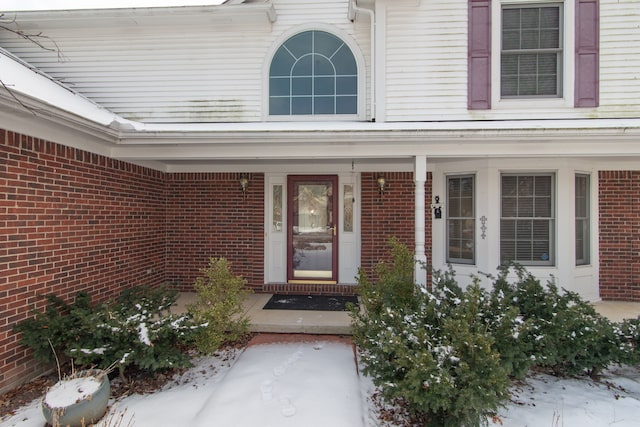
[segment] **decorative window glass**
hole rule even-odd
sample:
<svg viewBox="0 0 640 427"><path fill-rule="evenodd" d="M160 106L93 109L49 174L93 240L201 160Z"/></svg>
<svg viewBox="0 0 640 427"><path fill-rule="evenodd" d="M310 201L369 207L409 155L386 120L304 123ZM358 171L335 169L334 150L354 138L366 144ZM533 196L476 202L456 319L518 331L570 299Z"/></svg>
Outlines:
<svg viewBox="0 0 640 427"><path fill-rule="evenodd" d="M354 204L353 185L349 184L344 184L343 219L343 232L353 232L353 214Z"/></svg>
<svg viewBox="0 0 640 427"><path fill-rule="evenodd" d="M515 174L506 174L501 176L501 207L500 240L500 255L502 263L515 262L525 265L554 265L554 227L555 222L554 203L554 174L521 175Z"/></svg>
<svg viewBox="0 0 640 427"><path fill-rule="evenodd" d="M447 177L447 200L446 209L447 215L446 219L447 225L447 262L451 263L472 264L475 262L475 228L474 175L465 175L463 176L451 176Z"/></svg>
<svg viewBox="0 0 640 427"><path fill-rule="evenodd" d="M589 201L590 187L590 175L580 174L575 175L575 239L576 265L586 265L590 263L590 205Z"/></svg>
<svg viewBox="0 0 640 427"><path fill-rule="evenodd" d="M323 31L307 31L290 37L276 52L271 63L269 75L269 115L326 115L357 114L357 65L353 54L348 46L336 36Z"/></svg>
<svg viewBox="0 0 640 427"><path fill-rule="evenodd" d="M283 201L283 185L273 185L272 189L273 195L273 202L272 221L273 231L281 232L283 224L282 223Z"/></svg>
<svg viewBox="0 0 640 427"><path fill-rule="evenodd" d="M501 82L501 94L502 98L527 97L562 97L562 65L563 61L562 40L562 6L557 4L542 5L509 5L502 8Z"/></svg>

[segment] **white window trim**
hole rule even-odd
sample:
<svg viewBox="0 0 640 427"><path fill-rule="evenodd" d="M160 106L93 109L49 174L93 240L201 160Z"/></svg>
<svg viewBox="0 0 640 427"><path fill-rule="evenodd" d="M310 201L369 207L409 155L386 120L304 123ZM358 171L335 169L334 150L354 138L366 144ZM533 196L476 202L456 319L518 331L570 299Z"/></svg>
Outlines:
<svg viewBox="0 0 640 427"><path fill-rule="evenodd" d="M492 33L491 56L491 67L492 71L491 86L492 110L508 110L559 109L574 110L574 92L575 60L574 56L575 36L575 5L574 1L556 0L500 0L492 2L491 29ZM563 96L559 98L513 98L501 99L501 39L502 5L533 5L554 4L563 4L563 41L562 88Z"/></svg>
<svg viewBox="0 0 640 427"><path fill-rule="evenodd" d="M315 23L311 22L294 28L282 33L273 43L266 55L262 70L262 115L263 121L282 122L306 122L351 121L355 120L362 121L366 119L366 108L367 94L366 87L368 74L365 59L358 45L355 41L353 37L336 27L322 23ZM276 52L284 42L296 34L314 30L324 31L341 39L351 50L356 62L358 70L357 96L358 96L357 108L358 114L330 115L269 115L269 74L271 63Z"/></svg>

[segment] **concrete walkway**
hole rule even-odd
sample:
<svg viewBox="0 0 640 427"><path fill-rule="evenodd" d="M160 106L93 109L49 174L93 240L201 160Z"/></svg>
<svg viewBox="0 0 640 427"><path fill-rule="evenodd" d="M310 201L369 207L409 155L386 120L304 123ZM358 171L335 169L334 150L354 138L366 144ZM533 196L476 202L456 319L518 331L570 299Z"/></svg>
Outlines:
<svg viewBox="0 0 640 427"><path fill-rule="evenodd" d="M212 425L224 427L251 427L255 426L274 427L326 427L363 427L365 416L364 400L361 391L361 380L356 366L353 346L348 339L342 339L329 335L258 334L252 341L213 391L189 425L195 427L208 427Z"/></svg>
<svg viewBox="0 0 640 427"><path fill-rule="evenodd" d="M615 322L619 322L625 319L631 319L640 318L640 303L636 302L612 301L601 301L593 303L593 305L597 312Z"/></svg>
<svg viewBox="0 0 640 427"><path fill-rule="evenodd" d="M351 320L347 312L296 310L263 310L264 306L273 294L249 294L244 303L245 311L250 320L250 331L262 333L315 334L350 335L351 331ZM614 321L618 322L626 318L638 318L640 314L640 303L635 302L602 301L593 303L596 311ZM181 293L178 299L178 306L174 311L183 312L188 304L194 302L196 297L195 293Z"/></svg>

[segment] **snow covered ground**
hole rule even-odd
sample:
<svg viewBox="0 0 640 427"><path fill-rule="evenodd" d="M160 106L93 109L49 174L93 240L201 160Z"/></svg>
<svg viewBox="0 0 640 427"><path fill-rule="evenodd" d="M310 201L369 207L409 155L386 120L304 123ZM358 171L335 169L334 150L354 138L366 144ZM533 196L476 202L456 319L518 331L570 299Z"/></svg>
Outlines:
<svg viewBox="0 0 640 427"><path fill-rule="evenodd" d="M195 361L195 366L169 384L161 391L148 395L134 395L113 403L108 415L99 423L98 427L227 426L293 426L372 427L385 425L377 420L375 407L370 398L373 387L368 378L357 375L352 347L343 343L318 340L313 342L278 344L263 344L249 347L244 352L230 351L215 357L202 358ZM491 425L509 427L638 426L640 414L640 368L618 368L611 371L598 383L585 379L559 379L544 375L534 375L525 382L514 386L512 401ZM35 401L13 416L1 418L0 427L42 427L44 423L39 401Z"/></svg>

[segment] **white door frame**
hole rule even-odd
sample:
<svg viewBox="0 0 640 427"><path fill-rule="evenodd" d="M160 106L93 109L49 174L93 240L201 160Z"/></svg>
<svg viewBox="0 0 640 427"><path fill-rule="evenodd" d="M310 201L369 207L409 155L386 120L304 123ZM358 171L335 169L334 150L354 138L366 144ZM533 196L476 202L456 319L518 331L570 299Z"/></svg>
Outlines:
<svg viewBox="0 0 640 427"><path fill-rule="evenodd" d="M265 283L287 283L287 178L288 174L299 175L301 173L265 173L265 222L264 273ZM338 176L339 198L339 237L338 284L355 284L360 263L361 247L360 212L360 174L353 172L347 173L332 173ZM349 185L353 192L353 220L352 231L345 230L345 189ZM333 174L328 171L323 174ZM309 175L317 175L316 172Z"/></svg>

